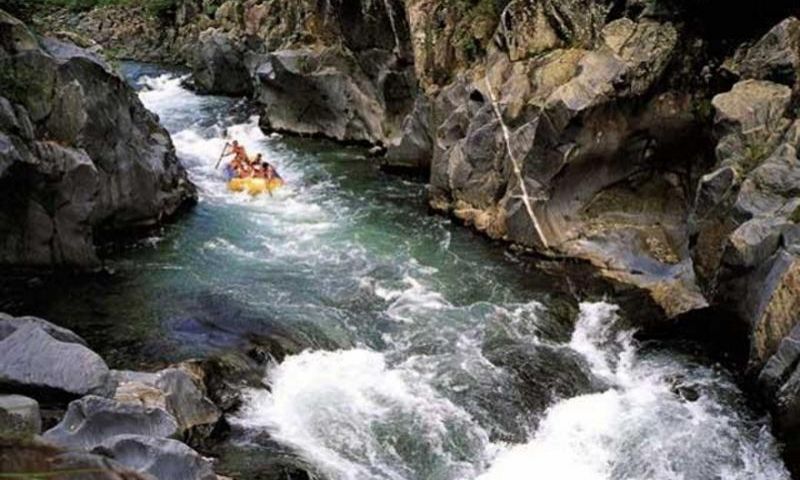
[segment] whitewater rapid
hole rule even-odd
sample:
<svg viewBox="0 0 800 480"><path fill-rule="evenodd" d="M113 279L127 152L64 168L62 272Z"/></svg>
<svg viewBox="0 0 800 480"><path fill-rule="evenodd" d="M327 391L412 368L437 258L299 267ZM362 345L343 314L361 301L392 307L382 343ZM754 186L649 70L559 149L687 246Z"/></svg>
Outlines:
<svg viewBox="0 0 800 480"><path fill-rule="evenodd" d="M328 340L327 349L313 345L269 368L264 379L269 388L247 390L245 404L233 422L250 434L241 441L256 441L262 433L295 452L322 478L351 480L374 479L409 480L512 479L771 480L789 479L764 418L752 413L730 375L721 368L659 345L639 345L622 325L616 306L605 302L582 302L570 319L553 313L546 297L528 295L522 286L526 273L509 274L504 263L493 260L469 239L455 236L445 220L428 218L408 204L425 192L416 185L395 179L368 180L349 188L353 173L340 165L368 161L355 151L328 152L324 145L300 153L284 138L262 134L257 117L242 115L243 105L230 99L197 96L182 87L180 76L167 74L141 78L143 103L158 114L172 134L176 149L216 223L197 248L198 266L192 273L196 281L278 318L286 328L308 329L310 324ZM220 170L213 168L226 141L235 137L250 151L262 151L288 182L275 197L228 193ZM250 272L245 279L211 280L224 267L233 275Z"/></svg>

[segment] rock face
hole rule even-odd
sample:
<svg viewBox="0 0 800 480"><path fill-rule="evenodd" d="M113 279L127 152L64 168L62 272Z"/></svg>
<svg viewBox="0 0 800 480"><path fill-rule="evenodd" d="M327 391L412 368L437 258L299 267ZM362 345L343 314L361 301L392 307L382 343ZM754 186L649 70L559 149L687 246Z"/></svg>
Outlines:
<svg viewBox="0 0 800 480"><path fill-rule="evenodd" d="M0 436L9 437L29 437L34 435L38 435L41 431L41 419L38 402L33 399L19 395L0 395Z"/></svg>
<svg viewBox="0 0 800 480"><path fill-rule="evenodd" d="M59 341L37 325L28 322L0 341L0 388L6 391L20 391L34 396L44 401L72 398L89 394L108 396L114 391L114 385L110 377L109 370L103 359L82 344Z"/></svg>
<svg viewBox="0 0 800 480"><path fill-rule="evenodd" d="M0 265L28 267L68 267L82 269L97 267L99 262L94 246L96 238L122 231L151 226L173 215L195 199L195 190L177 159L169 135L158 123L157 118L143 107L134 92L95 55L70 43L36 37L19 21L0 10L0 171Z"/></svg>
<svg viewBox="0 0 800 480"><path fill-rule="evenodd" d="M174 440L137 435L118 435L103 443L96 451L106 454L127 467L151 476L159 480L218 480L209 462L193 450L180 442Z"/></svg>
<svg viewBox="0 0 800 480"><path fill-rule="evenodd" d="M472 80L459 80L442 88L435 98L433 117L440 120L435 136L431 175L432 207L451 213L493 237L533 246L554 255L580 258L592 263L607 279L644 290L651 304L671 317L708 305L696 283L688 246L685 178L690 176L683 165L668 165L671 148L698 132L702 120L694 113L692 95L669 89L654 95L653 86L670 81L667 66L685 53L678 43L679 32L672 23L644 18L615 20L603 26L597 9L576 4L563 7L578 21L575 32L563 32L564 38L519 38L520 32L548 36L532 24L551 14L545 5L525 14L509 6L503 16L515 15L515 34L499 25L497 33L505 45L514 45L514 55L491 47L483 66L475 69ZM690 149L682 155L699 155ZM572 48L558 48L567 42Z"/></svg>
<svg viewBox="0 0 800 480"><path fill-rule="evenodd" d="M224 33L211 29L200 35L199 42L190 61L193 71L194 85L200 92L236 96L247 96L253 91L250 73L245 64L242 48Z"/></svg>
<svg viewBox="0 0 800 480"><path fill-rule="evenodd" d="M284 40L282 49L263 55L253 54L249 60L255 75L257 100L264 105L261 124L265 129L332 138L341 141L386 144L399 136L405 118L412 112L416 90L410 46L410 34L402 3L396 0L377 2L359 0L347 2L335 1L327 3L298 2L299 6L319 29L306 38ZM271 43L269 37L280 36L280 32L269 32L265 44Z"/></svg>
<svg viewBox="0 0 800 480"><path fill-rule="evenodd" d="M312 0L274 1L233 0L222 2L181 0L173 16L167 19L151 19L140 7L130 6L98 9L81 15L51 14L40 21L53 35L67 31L94 39L115 57L188 64L192 69L194 83L200 92L230 95L253 95L263 105L262 126L268 130L325 137L341 141L386 145L397 142L414 107L416 90L410 32L403 2L399 0L370 1L366 0L317 2ZM407 156L398 159L398 166L408 165Z"/></svg>

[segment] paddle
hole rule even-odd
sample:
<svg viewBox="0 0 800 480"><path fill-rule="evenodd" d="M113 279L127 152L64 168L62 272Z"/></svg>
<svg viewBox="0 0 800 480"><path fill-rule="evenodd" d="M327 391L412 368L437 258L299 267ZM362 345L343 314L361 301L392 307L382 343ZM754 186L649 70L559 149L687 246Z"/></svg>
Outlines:
<svg viewBox="0 0 800 480"><path fill-rule="evenodd" d="M219 166L224 156L226 150L229 145L230 144L226 142L226 143L223 148L220 156L218 161L215 166L215 168L216 170Z"/></svg>

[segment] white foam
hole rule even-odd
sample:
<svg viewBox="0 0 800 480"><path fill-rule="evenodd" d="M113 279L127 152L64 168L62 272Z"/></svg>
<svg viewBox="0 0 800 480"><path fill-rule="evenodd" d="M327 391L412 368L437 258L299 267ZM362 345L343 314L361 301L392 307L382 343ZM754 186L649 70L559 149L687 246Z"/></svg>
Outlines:
<svg viewBox="0 0 800 480"><path fill-rule="evenodd" d="M436 393L423 378L412 370L388 367L383 354L362 349L332 352L308 352L289 357L280 365L270 371L267 378L272 390L252 390L238 421L252 428L265 428L277 441L294 447L299 454L332 478L352 480L370 478L392 479L425 478L426 472L447 473L442 478L472 478L488 443L486 433L474 424L469 415L460 408ZM416 462L421 465L416 472L409 466ZM457 435L461 438L457 445L452 442ZM415 458L426 455L430 458Z"/></svg>
<svg viewBox="0 0 800 480"><path fill-rule="evenodd" d="M562 401L549 408L530 443L508 447L479 478L483 480L508 480L528 478L570 480L638 479L645 480L682 480L716 478L731 480L759 479L768 480L788 479L788 474L777 457L773 440L764 428L754 434L748 428L748 423L729 408L723 408L717 399L703 395L695 402L685 402L670 388L669 379L687 373L685 365L664 360L652 361L636 361L634 347L629 332L614 332L616 307L603 303L583 303L581 307L581 315L570 345L585 355L596 374L613 383L613 387L601 393L580 396ZM739 394L733 384L700 367L692 374L698 377L699 384L716 385L733 394ZM617 350L616 358L609 358L609 353Z"/></svg>

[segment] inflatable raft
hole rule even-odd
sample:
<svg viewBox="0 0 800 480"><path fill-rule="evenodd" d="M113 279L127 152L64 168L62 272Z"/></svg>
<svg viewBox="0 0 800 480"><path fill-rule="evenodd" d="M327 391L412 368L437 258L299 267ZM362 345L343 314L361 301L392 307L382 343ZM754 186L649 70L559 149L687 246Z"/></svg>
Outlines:
<svg viewBox="0 0 800 480"><path fill-rule="evenodd" d="M283 186L283 181L277 177L270 180L262 178L234 178L228 181L228 189L235 192L246 192L253 196L265 193L271 193Z"/></svg>

